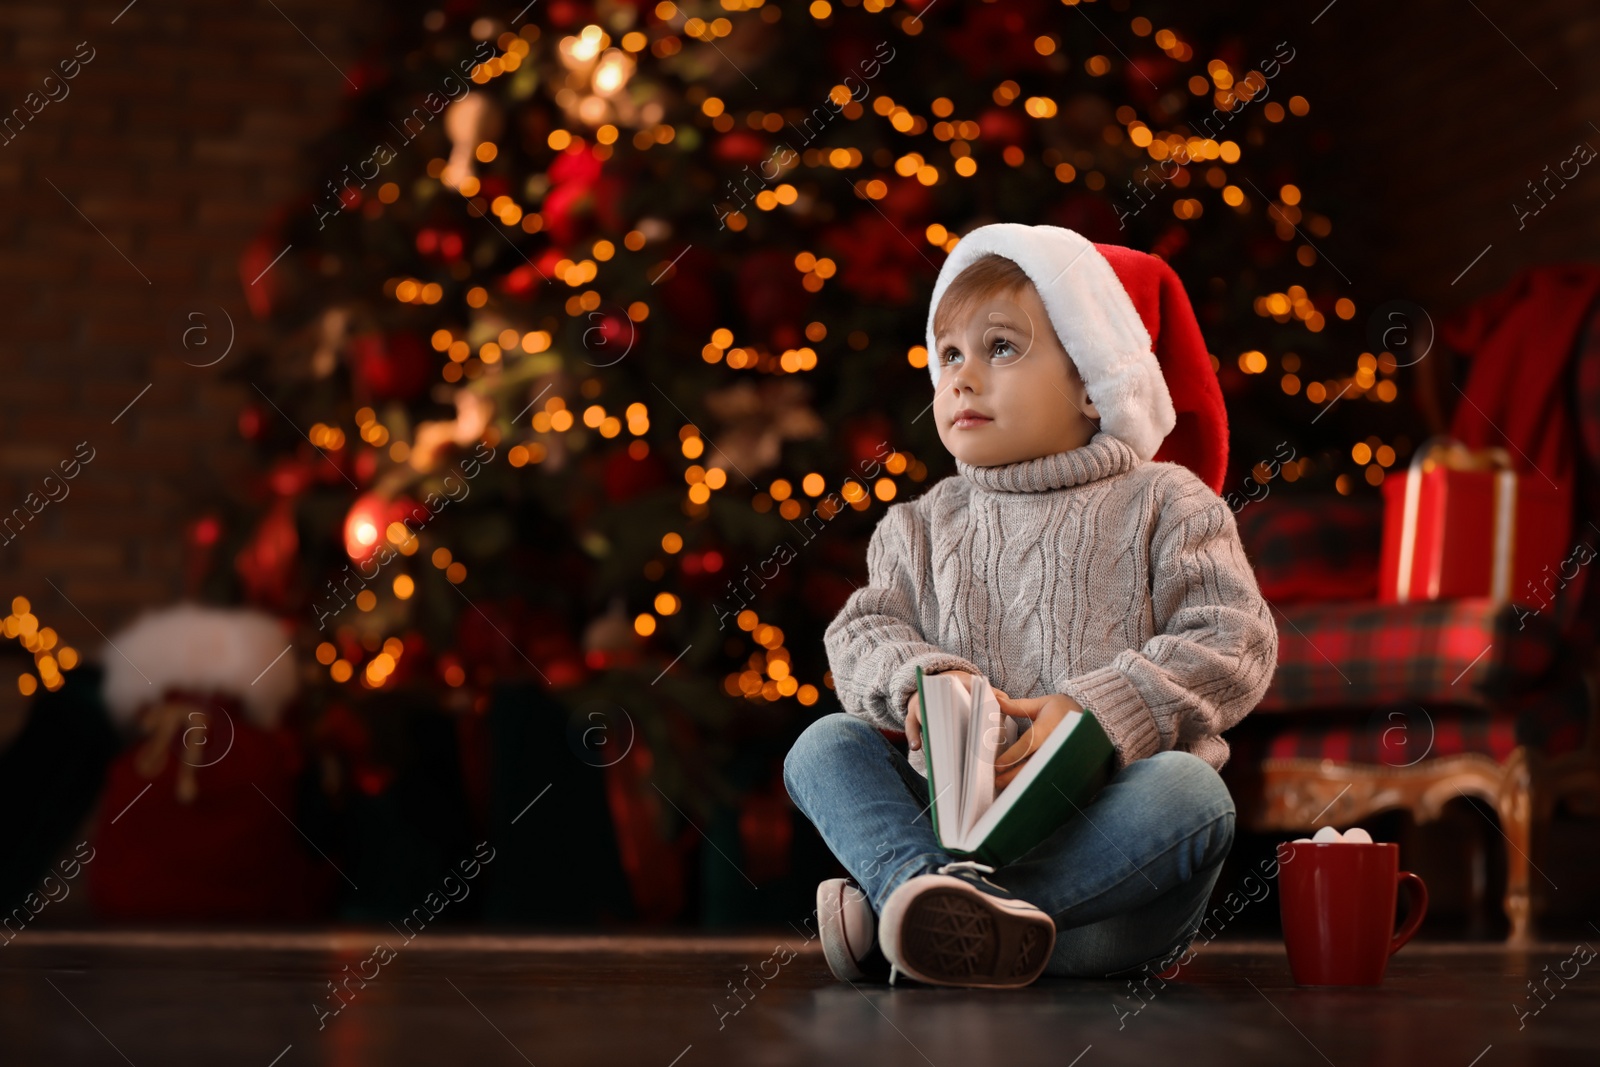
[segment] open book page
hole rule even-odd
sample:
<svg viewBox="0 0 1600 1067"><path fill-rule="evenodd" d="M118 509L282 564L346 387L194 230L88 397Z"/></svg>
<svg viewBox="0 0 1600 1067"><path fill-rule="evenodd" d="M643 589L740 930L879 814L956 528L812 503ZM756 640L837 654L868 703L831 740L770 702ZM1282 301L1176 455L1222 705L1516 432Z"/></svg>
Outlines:
<svg viewBox="0 0 1600 1067"><path fill-rule="evenodd" d="M999 752L1013 743L1020 734L1018 720L1006 715L986 677L969 680L955 675L926 675L919 672L919 685L932 817L939 839L946 848L964 850L975 846L995 821L986 817L996 807L995 766ZM1009 786L1000 796L1013 798L1019 790ZM1028 762L1041 760L1043 750ZM1027 771L1022 772L1014 782L1021 782Z"/></svg>
<svg viewBox="0 0 1600 1067"><path fill-rule="evenodd" d="M1006 742L1008 723L1014 736L1015 722L1002 712L987 678L977 678L973 684L966 765L963 777L963 799L960 823L962 840L966 839L974 826L995 799L995 763L997 754Z"/></svg>
<svg viewBox="0 0 1600 1067"><path fill-rule="evenodd" d="M947 712L951 726L949 734L954 740L955 771L950 780L955 784L951 794L959 812L963 793L971 739L970 734L970 699L967 688L962 679L952 675L947 678L947 689L948 697Z"/></svg>
<svg viewBox="0 0 1600 1067"><path fill-rule="evenodd" d="M980 816L965 837L972 842L981 842L1017 801L1028 792L1029 787L1055 754L1069 739L1084 715L1080 710L1068 714L1050 734L1017 774Z"/></svg>
<svg viewBox="0 0 1600 1067"><path fill-rule="evenodd" d="M953 676L921 675L923 742L930 772L930 783L936 792L932 800L933 817L941 839L947 841L959 834L965 758L966 721L970 705L970 697L960 679Z"/></svg>
<svg viewBox="0 0 1600 1067"><path fill-rule="evenodd" d="M965 709L962 731L964 739L956 824L959 836L963 836L972 823L976 821L977 815L975 808L978 799L976 787L981 757L981 747L977 724L983 694L987 689L986 681L980 678L971 680L971 687Z"/></svg>

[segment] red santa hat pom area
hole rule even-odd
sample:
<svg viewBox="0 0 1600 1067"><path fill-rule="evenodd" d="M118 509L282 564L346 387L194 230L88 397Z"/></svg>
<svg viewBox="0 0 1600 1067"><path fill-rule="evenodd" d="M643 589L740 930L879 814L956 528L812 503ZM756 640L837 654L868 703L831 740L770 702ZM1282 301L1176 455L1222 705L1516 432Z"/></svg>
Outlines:
<svg viewBox="0 0 1600 1067"><path fill-rule="evenodd" d="M963 236L942 267L930 303L926 338L929 372L937 389L940 367L933 332L934 313L951 281L981 256L992 252L1016 262L1034 283L1061 344L1075 364L1101 417L1101 430L1126 442L1142 459L1181 463L1220 494L1227 465L1227 419L1221 391L1188 297L1172 268L1157 256L1118 245L1093 243L1073 230L1057 226L996 223L980 227Z"/></svg>
<svg viewBox="0 0 1600 1067"><path fill-rule="evenodd" d="M145 613L110 639L101 656L105 665L103 696L113 720L130 727L144 706L165 699L169 690L198 696L217 694L238 700L247 719L264 730L274 730L297 688L294 654L284 654L291 642L283 626L274 617L250 608L220 608L187 603Z"/></svg>

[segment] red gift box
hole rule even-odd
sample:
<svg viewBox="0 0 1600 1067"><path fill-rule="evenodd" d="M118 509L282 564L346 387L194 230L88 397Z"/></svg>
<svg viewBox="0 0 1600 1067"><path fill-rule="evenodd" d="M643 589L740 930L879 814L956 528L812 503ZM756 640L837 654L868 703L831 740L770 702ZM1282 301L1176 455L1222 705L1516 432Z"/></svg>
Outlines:
<svg viewBox="0 0 1600 1067"><path fill-rule="evenodd" d="M1386 501L1378 599L1386 603L1486 596L1496 602L1525 601L1544 569L1558 565L1566 553L1570 522L1570 491L1537 474L1518 475L1505 449L1471 450L1458 441L1434 437L1419 447L1408 470L1388 477L1383 484Z"/></svg>

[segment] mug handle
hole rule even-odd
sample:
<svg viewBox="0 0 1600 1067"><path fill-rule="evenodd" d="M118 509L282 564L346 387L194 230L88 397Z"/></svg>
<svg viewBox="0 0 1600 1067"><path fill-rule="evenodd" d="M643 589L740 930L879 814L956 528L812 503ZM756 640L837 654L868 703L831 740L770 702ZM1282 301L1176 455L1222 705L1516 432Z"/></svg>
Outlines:
<svg viewBox="0 0 1600 1067"><path fill-rule="evenodd" d="M1412 892L1406 922L1392 940L1389 952L1391 956L1413 938L1426 914L1429 898L1425 883L1417 874L1402 870L1398 875L1398 884L1401 889L1408 889Z"/></svg>

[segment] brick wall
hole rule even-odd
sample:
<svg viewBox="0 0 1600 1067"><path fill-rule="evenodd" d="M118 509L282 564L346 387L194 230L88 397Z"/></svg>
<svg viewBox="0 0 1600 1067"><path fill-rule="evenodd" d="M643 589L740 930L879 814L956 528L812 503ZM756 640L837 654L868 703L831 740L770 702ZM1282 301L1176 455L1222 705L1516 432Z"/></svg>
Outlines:
<svg viewBox="0 0 1600 1067"><path fill-rule="evenodd" d="M1307 93L1318 116L1333 126L1335 154L1306 179L1311 207L1334 211L1339 225L1322 246L1357 289L1371 292L1368 309L1390 299L1413 299L1436 315L1496 289L1527 265L1573 259L1600 261L1600 158L1592 162L1519 230L1512 202L1529 199L1526 183L1567 157L1580 140L1600 151L1600 7L1578 0L1533 2L1428 0L1400 3L1341 0L1292 40L1305 62L1287 91Z"/></svg>
<svg viewBox="0 0 1600 1067"><path fill-rule="evenodd" d="M110 633L143 606L168 602L182 593L182 526L202 499L247 470L251 459L234 426L242 387L218 379L225 364L206 369L185 364L205 363L221 352L229 314L238 330L235 351L250 342L254 329L236 272L241 249L284 198L312 183L301 149L338 120L346 72L374 39L381 8L374 0L261 0L226 5L187 0L97 0L87 4L16 0L0 7L0 118L26 106L29 92L48 102L27 121L0 128L0 516L23 504L28 492L58 495L62 490L43 479L87 441L94 458L63 483L69 494L48 504L0 550L0 603L28 595L43 622L86 651L98 644L92 626ZM183 348L183 330L203 323L214 342L209 349ZM53 581L83 615L50 588Z"/></svg>

